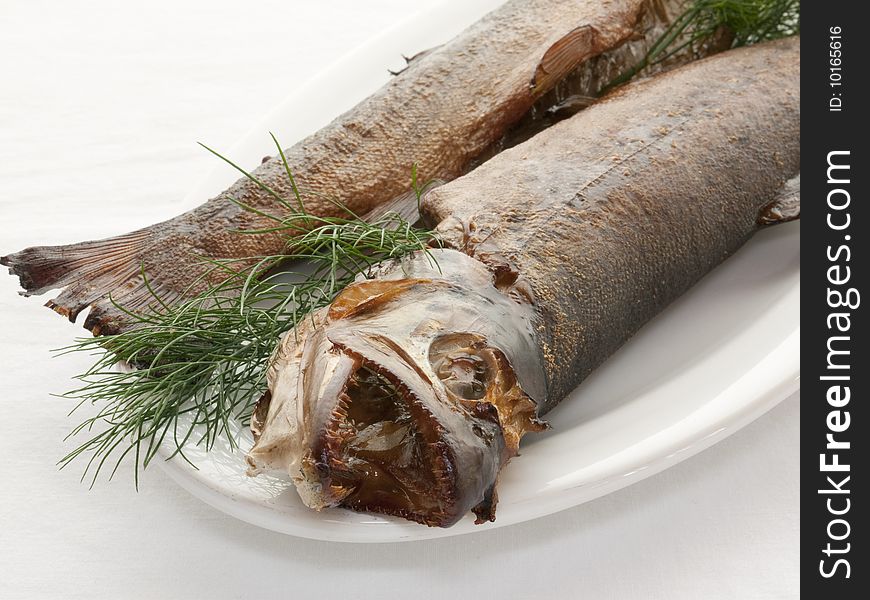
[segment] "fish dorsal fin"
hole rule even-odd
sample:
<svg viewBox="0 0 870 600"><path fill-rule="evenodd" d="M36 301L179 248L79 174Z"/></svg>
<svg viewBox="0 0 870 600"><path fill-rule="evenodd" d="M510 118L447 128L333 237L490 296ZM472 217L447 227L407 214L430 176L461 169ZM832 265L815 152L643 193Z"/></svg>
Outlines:
<svg viewBox="0 0 870 600"><path fill-rule="evenodd" d="M591 25L583 25L572 30L560 38L548 48L538 63L530 83L531 90L535 93L541 93L550 89L567 75L586 58L597 53L599 33L597 29Z"/></svg>
<svg viewBox="0 0 870 600"><path fill-rule="evenodd" d="M384 280L375 279L356 282L345 288L335 299L330 306L328 312L329 319L335 320L357 316L370 310L374 307L382 305L409 290L421 284L431 283L430 279L410 278L396 280L392 279Z"/></svg>
<svg viewBox="0 0 870 600"><path fill-rule="evenodd" d="M799 219L800 217L800 172L797 175L785 182L773 200L763 206L759 213L757 221L758 225L763 226L768 226Z"/></svg>
<svg viewBox="0 0 870 600"><path fill-rule="evenodd" d="M418 63L421 59L442 47L442 45L435 46L419 52L409 57L409 56L402 55L402 57L405 61L405 66L397 71L389 70L387 71L394 76L398 76L406 72L410 68Z"/></svg>

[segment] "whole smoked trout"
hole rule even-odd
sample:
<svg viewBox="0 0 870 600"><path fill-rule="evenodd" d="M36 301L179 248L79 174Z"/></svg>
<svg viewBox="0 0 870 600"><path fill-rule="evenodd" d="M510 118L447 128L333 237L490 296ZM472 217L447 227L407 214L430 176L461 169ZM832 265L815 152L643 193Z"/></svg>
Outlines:
<svg viewBox="0 0 870 600"><path fill-rule="evenodd" d="M286 151L289 166L304 196L306 210L319 216L345 215L335 201L361 215L409 191L412 165L416 163L421 180L433 179L450 180L460 175L557 83L588 60L644 33L636 29L651 13L673 8L680 0L512 0L479 21L450 42L413 60L405 71L347 113ZM29 248L0 259L20 280L26 296L64 287L65 291L46 304L72 321L88 306L92 308L83 325L95 334L114 334L124 326L124 315L108 298L129 310L139 310L154 302L153 291L165 302L172 302L186 292L199 292L206 282L192 283L211 266L204 259L241 259L282 253L287 244L286 234L239 235L235 230L271 228L276 223L234 204L234 200L280 217L282 209L273 197L247 178L197 208L172 219L119 237L67 246ZM288 200L294 193L280 158L272 158L254 170L253 176Z"/></svg>
<svg viewBox="0 0 870 600"><path fill-rule="evenodd" d="M252 475L266 469L289 472L305 504L316 509L332 506L396 515L432 526L450 527L472 509L480 522L495 519L497 474L517 450L522 435L545 427L540 418L657 313L735 251L761 227L799 217L799 38L792 38L722 53L623 88L587 109L488 161L471 173L430 192L422 201L423 216L438 229L447 247L382 264L374 279L360 279L282 341L269 370L269 392L258 405L252 424L256 442L248 457Z"/></svg>

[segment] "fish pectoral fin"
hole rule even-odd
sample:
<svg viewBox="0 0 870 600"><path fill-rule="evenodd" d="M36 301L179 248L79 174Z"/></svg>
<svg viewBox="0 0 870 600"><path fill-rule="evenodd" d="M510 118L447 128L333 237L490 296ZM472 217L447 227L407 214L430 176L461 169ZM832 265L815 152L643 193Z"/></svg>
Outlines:
<svg viewBox="0 0 870 600"><path fill-rule="evenodd" d="M775 198L763 206L758 215L757 222L759 226L769 226L790 221L796 220L800 218L800 172L783 184Z"/></svg>
<svg viewBox="0 0 870 600"><path fill-rule="evenodd" d="M495 522L495 511L497 503L497 483L494 483L485 491L483 500L471 509L476 517L475 524L478 525L488 522Z"/></svg>
<svg viewBox="0 0 870 600"><path fill-rule="evenodd" d="M584 60L599 53L598 45L599 33L595 27L587 24L575 28L560 38L548 48L540 60L530 81L530 89L535 93L542 93L550 89L572 71Z"/></svg>
<svg viewBox="0 0 870 600"><path fill-rule="evenodd" d="M259 440L266 422L272 398L271 391L267 389L255 404L254 409L251 416L250 427L255 442Z"/></svg>
<svg viewBox="0 0 870 600"><path fill-rule="evenodd" d="M374 310L400 295L422 284L430 283L432 280L416 278L396 279L373 279L356 282L343 289L329 307L328 312L329 319L336 320L358 316L363 313Z"/></svg>

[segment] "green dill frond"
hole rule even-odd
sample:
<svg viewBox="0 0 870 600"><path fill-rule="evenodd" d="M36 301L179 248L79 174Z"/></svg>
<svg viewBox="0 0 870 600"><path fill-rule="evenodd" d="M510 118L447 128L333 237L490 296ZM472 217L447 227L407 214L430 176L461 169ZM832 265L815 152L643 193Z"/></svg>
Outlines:
<svg viewBox="0 0 870 600"><path fill-rule="evenodd" d="M254 404L266 388L265 376L271 355L281 338L312 311L326 305L357 276L367 276L374 264L428 249L435 241L432 231L418 228L393 212L367 222L350 213L344 218L324 218L308 213L288 167L294 198L288 201L261 184L290 215L279 217L266 214L276 225L268 231L286 231L290 250L284 254L251 258L241 261L212 261L202 280L221 279L205 291L176 304L166 304L152 291L155 301L147 311L130 311L121 306L133 327L114 336L80 339L59 353L86 352L98 355L95 365L78 377L80 387L62 396L79 401L74 410L85 404L97 405L100 409L71 432L69 438L86 432L90 437L59 461L61 468L82 457L87 458L83 479L91 474L92 484L107 465L112 465L111 478L126 455L134 456L137 486L139 468L147 467L167 439L183 458L183 447L191 442L209 449L222 437L235 447L232 421L249 419ZM412 187L417 191L416 168L412 174ZM258 183L252 175L236 166L246 176ZM131 368L118 369L119 362Z"/></svg>
<svg viewBox="0 0 870 600"><path fill-rule="evenodd" d="M601 89L600 95L628 81L650 68L660 64L681 53L687 53L694 59L714 52L794 35L800 33L800 0L690 0L683 13L676 17L670 25L638 63L614 79Z"/></svg>

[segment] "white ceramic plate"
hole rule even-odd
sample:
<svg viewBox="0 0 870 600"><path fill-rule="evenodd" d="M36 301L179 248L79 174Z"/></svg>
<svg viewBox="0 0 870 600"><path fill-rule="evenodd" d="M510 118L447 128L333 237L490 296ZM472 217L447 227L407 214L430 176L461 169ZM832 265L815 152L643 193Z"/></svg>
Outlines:
<svg viewBox="0 0 870 600"><path fill-rule="evenodd" d="M334 541L377 542L423 539L480 531L536 518L591 500L654 474L714 444L761 415L799 387L799 224L792 223L761 232L734 256L642 330L547 417L553 430L524 440L521 457L513 460L500 479L497 522L476 527L470 517L449 529L431 529L405 521L335 509L318 513L305 508L286 478L262 476L248 479L245 474L244 452L253 443L248 431L240 431L241 451L219 446L208 453L193 447L184 450L198 470L179 459L160 462L173 479L197 497L227 513L255 525L291 535ZM402 65L401 54L409 55L447 40L499 3L491 0L446 6L417 15L359 49L302 86L227 154L242 165L256 165L262 156L274 153L267 132L273 131L286 146L322 126L380 87L388 78L386 69ZM211 174L187 198L191 207L228 186L238 175L225 167Z"/></svg>

